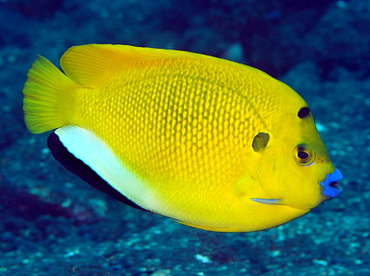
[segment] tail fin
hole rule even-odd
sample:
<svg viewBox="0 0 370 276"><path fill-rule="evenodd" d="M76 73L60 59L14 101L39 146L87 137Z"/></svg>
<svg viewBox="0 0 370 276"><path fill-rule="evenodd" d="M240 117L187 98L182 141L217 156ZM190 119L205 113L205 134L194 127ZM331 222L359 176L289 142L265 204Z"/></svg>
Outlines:
<svg viewBox="0 0 370 276"><path fill-rule="evenodd" d="M28 77L23 89L24 98L23 103L23 107L26 125L30 132L37 134L45 132L63 126L67 124L67 120L65 100L68 93L76 84L64 74L48 60L45 58L40 56L33 64L27 75Z"/></svg>

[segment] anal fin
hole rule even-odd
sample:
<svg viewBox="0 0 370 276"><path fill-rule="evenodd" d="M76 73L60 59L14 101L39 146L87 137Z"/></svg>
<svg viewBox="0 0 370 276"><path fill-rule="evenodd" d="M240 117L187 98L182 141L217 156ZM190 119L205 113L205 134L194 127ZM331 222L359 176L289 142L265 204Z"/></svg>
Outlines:
<svg viewBox="0 0 370 276"><path fill-rule="evenodd" d="M57 134L54 132L49 135L47 140L47 144L54 158L61 164L70 171L79 177L93 187L102 192L105 193L115 199L132 207L144 211L148 211L133 202L126 197L115 189L110 185L101 177L93 170L81 160L77 158L71 153L67 149L60 140Z"/></svg>

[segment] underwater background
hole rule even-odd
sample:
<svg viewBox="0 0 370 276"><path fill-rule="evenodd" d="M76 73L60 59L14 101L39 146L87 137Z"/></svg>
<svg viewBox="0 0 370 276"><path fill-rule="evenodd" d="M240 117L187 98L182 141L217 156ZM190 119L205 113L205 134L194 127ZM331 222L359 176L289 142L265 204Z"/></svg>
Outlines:
<svg viewBox="0 0 370 276"><path fill-rule="evenodd" d="M370 37L370 0L333 1L325 0L287 0L283 1L231 0L176 1L166 0L1 0L0 5L0 207L0 275L132 275L139 276L192 275L196 276L211 275L370 275ZM310 105L323 139L327 146L333 162L346 178L341 181L343 192L340 197L323 203L305 216L273 229L252 233L215 233L191 228L175 223L170 219L137 210L123 204L94 189L65 169L53 159L46 145L47 134L35 135L29 134L23 122L22 91L27 71L39 53L58 65L60 56L71 46L88 43L109 43L186 50L230 59L259 68L293 87Z"/></svg>

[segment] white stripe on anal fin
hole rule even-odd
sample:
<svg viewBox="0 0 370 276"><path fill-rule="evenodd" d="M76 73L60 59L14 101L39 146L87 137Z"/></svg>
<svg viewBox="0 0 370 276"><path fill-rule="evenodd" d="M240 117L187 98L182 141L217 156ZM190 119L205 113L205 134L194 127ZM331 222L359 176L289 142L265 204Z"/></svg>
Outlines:
<svg viewBox="0 0 370 276"><path fill-rule="evenodd" d="M77 126L66 126L56 130L55 132L58 136L61 142L76 158L80 159L115 189L132 201L141 207L150 211L163 214L162 206L153 191L147 183L132 172L121 162L108 145L91 131L85 129Z"/></svg>

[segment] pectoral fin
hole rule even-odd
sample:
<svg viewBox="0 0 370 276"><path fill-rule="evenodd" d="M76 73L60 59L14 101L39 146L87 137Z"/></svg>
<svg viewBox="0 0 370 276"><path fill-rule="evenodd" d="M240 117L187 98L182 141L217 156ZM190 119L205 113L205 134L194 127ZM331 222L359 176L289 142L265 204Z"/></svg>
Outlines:
<svg viewBox="0 0 370 276"><path fill-rule="evenodd" d="M256 202L265 204L274 205L284 205L280 203L281 199L272 199L256 198L251 198L251 200Z"/></svg>

